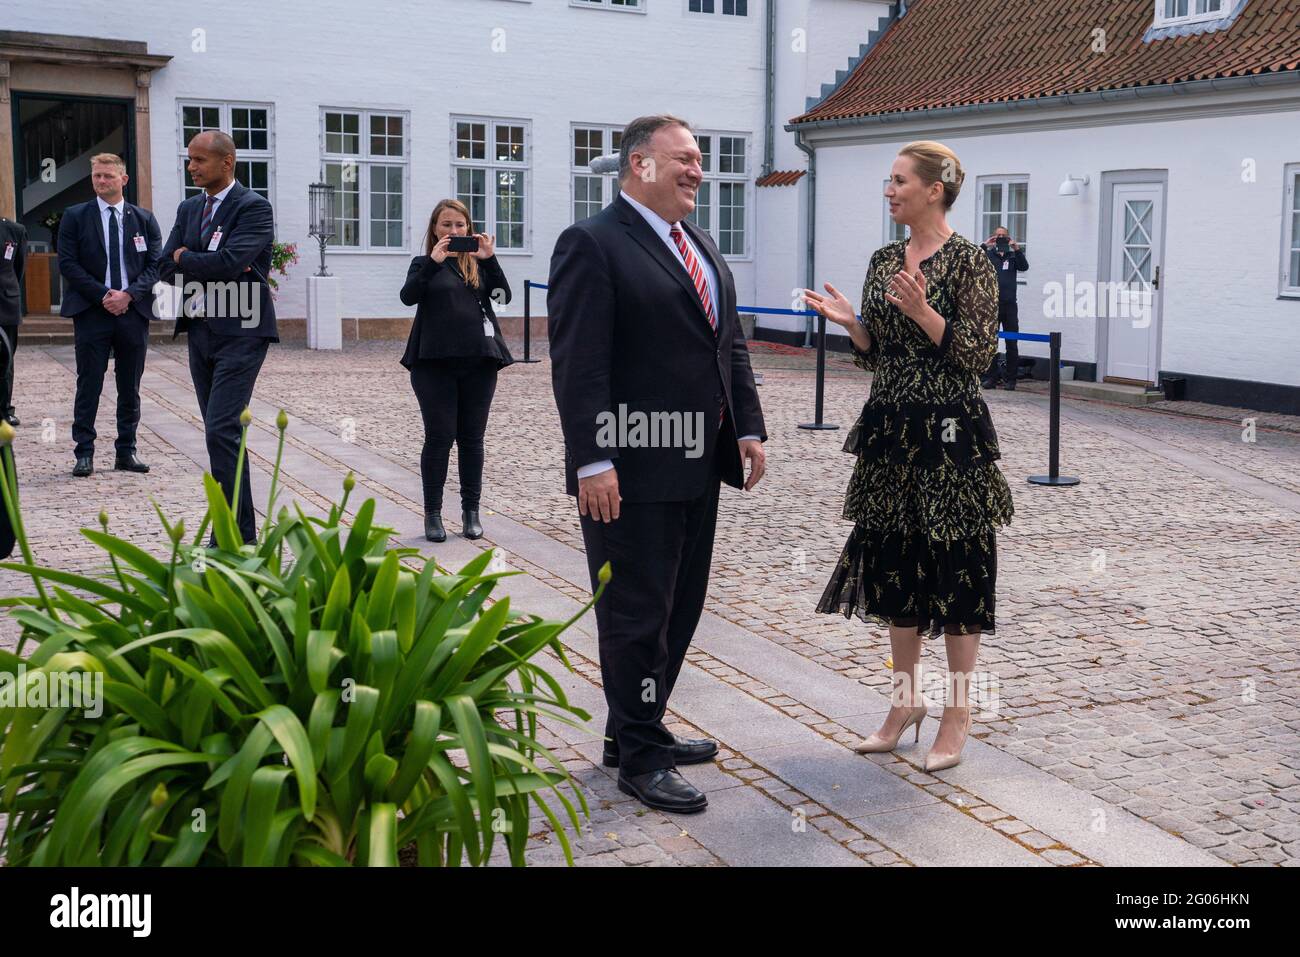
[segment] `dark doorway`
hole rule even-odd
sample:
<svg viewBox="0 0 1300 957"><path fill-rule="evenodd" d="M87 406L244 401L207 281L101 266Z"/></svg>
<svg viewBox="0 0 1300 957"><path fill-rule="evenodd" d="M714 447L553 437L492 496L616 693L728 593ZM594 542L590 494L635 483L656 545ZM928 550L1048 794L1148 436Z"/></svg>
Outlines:
<svg viewBox="0 0 1300 957"><path fill-rule="evenodd" d="M90 157L101 152L115 153L123 157L129 174L135 172L133 101L126 99L17 92L12 93L16 217L27 229L32 259L27 290L28 309L33 312L57 311L60 294L55 261L57 222L67 207L94 199L90 177ZM133 179L127 179L126 200L136 202L136 189Z"/></svg>

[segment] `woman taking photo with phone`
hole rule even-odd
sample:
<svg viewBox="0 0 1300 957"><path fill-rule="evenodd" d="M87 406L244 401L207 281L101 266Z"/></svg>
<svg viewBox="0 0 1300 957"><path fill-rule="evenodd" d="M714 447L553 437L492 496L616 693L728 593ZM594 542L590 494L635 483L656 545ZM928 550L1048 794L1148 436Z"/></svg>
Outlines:
<svg viewBox="0 0 1300 957"><path fill-rule="evenodd" d="M434 208L425 237L425 254L413 259L399 297L404 304L418 306L401 364L408 369L423 419L425 435L420 461L424 503L426 539L439 543L447 539L440 515L451 446L457 444L463 535L473 540L483 535L479 514L484 460L484 436L499 370L514 361L504 342L493 309L493 303L509 303L511 296L507 281L494 253L494 236L472 233L468 207L455 199L444 199Z"/></svg>
<svg viewBox="0 0 1300 957"><path fill-rule="evenodd" d="M916 676L924 636L945 635L948 669L942 720L924 766L928 772L957 765L970 727L970 675L974 672L981 634L994 631L997 526L1009 523L1013 512L1010 490L996 463L1000 451L979 381L997 348L998 286L994 267L981 247L957 234L945 221L965 178L958 158L943 144L924 141L907 144L895 159L885 193L894 222L910 226L910 238L882 246L871 258L862 292L862 320L856 319L851 302L827 282L826 295L804 290L813 310L846 328L852 341L855 365L874 372L870 395L843 449L857 455L842 515L855 524L816 611L887 624L893 660L893 700L880 730L854 748L861 753L894 750L903 731L915 724L917 739L927 711Z"/></svg>

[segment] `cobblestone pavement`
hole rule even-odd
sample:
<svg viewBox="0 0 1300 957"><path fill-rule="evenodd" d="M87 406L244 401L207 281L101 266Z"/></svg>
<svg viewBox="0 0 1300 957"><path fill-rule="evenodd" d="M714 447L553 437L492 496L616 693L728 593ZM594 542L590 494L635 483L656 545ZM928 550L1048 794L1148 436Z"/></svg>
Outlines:
<svg viewBox="0 0 1300 957"><path fill-rule="evenodd" d="M648 810L617 790L613 771L601 767L598 733L549 728L558 755L587 790L594 816L574 846L581 865L853 864L906 866L957 863L1077 866L1141 863L1293 865L1300 859L1300 743L1296 695L1300 618L1300 436L1289 418L1258 415L1253 442L1242 440L1246 411L1166 402L1144 410L1067 399L1063 403L1062 471L1084 479L1075 489L1030 487L1024 476L1046 471L1047 401L1029 392L988 392L1016 505L1016 520L1000 537L998 630L982 638L980 707L962 765L932 776L920 770L936 722L925 722L926 741L884 755L854 756L850 745L877 727L887 704L889 643L883 630L812 611L850 527L839 516L852 460L839 449L867 394L870 379L837 354L828 357L824 418L839 431L800 430L813 416L812 356L802 350L753 344L768 432L768 477L751 493L724 488L709 602L671 708L677 731L716 737L724 748L715 764L684 769L711 796L708 812L683 818ZM23 421L16 447L34 550L42 562L83 569L97 559L77 530L108 510L111 530L160 551L159 527L148 500L192 524L203 510L196 462L206 462L182 347L153 346L146 373L139 455L154 467L147 477L104 470L85 480L71 479L72 351L67 347L29 348L20 353L16 404ZM351 468L410 544L421 545L418 459L422 427L396 342L363 342L339 354L313 353L291 343L272 348L255 393L254 463L264 471L278 407L292 413L287 493L322 508ZM527 574L506 580L521 606L548 615L573 614L589 594L576 510L562 490L561 442L543 343L541 363L511 366L500 379L487 442L483 542ZM594 627L588 617L570 632L569 691L603 723ZM99 417L101 469L111 465L112 386L107 382ZM528 859L545 865L563 861L559 845L540 825ZM453 568L477 550L454 534L435 554ZM453 460L444 512L451 533L459 527ZM942 669L943 644L929 643L924 663ZM6 595L26 587L9 573L0 573ZM11 644L15 629L4 621L0 641Z"/></svg>

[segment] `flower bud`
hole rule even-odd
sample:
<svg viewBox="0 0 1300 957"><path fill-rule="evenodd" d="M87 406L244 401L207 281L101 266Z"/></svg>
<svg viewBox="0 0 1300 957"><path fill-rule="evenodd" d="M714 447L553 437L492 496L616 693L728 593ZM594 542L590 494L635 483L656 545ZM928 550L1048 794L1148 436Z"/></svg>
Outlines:
<svg viewBox="0 0 1300 957"><path fill-rule="evenodd" d="M250 425L252 420L252 414L250 409L246 407L241 413L239 419L241 426L246 427Z"/></svg>
<svg viewBox="0 0 1300 957"><path fill-rule="evenodd" d="M281 409L278 414L276 420L277 429L282 433L286 430L289 423L289 418L285 410Z"/></svg>
<svg viewBox="0 0 1300 957"><path fill-rule="evenodd" d="M109 522L109 518L108 514L105 510L101 510L98 515L99 524L105 529L107 529Z"/></svg>
<svg viewBox="0 0 1300 957"><path fill-rule="evenodd" d="M0 446L6 445L10 445L16 436L16 430L7 420L0 418Z"/></svg>
<svg viewBox="0 0 1300 957"><path fill-rule="evenodd" d="M356 483L355 474L350 470L343 481L343 488L345 492L351 492L355 487Z"/></svg>
<svg viewBox="0 0 1300 957"><path fill-rule="evenodd" d="M610 580L612 576L610 563L607 560L601 567L598 572L598 580L600 584L607 584Z"/></svg>
<svg viewBox="0 0 1300 957"><path fill-rule="evenodd" d="M183 518L173 525L169 536L173 544L177 544L183 539L185 528Z"/></svg>
<svg viewBox="0 0 1300 957"><path fill-rule="evenodd" d="M169 797L167 789L164 782L160 781L152 791L150 797L150 804L154 807L159 807L166 803Z"/></svg>

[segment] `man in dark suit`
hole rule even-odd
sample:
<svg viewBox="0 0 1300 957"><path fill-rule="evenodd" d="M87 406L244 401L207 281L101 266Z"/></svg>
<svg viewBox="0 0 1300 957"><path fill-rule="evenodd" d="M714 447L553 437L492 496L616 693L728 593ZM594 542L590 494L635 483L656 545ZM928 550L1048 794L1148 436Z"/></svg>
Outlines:
<svg viewBox="0 0 1300 957"><path fill-rule="evenodd" d="M706 797L678 773L676 765L709 761L718 752L715 741L677 739L663 724L668 701L705 603L721 482L751 490L763 475L765 426L738 314L732 273L708 233L687 220L702 180L701 153L687 123L667 115L638 118L623 130L619 197L599 214L565 229L553 250L548 287L548 330L554 390L565 441L566 491L577 498L593 591L602 565L610 563L612 577L596 607L603 689L609 707L604 764L619 767L619 788L652 807L681 813L704 810Z"/></svg>
<svg viewBox="0 0 1300 957"><path fill-rule="evenodd" d="M1018 333L1017 274L1030 268L1023 250L1011 236L1007 228L1000 225L983 245L997 272L999 291L999 325L1003 331ZM1003 379L1006 390L1015 390L1019 374L1018 341L1009 338L1005 343L1005 366L1000 355L994 355L981 383L984 388L994 388L999 378Z"/></svg>
<svg viewBox="0 0 1300 957"><path fill-rule="evenodd" d="M0 380L6 380L12 388L14 364L13 359L18 343L18 330L23 314L22 287L26 258L28 250L26 228L20 223L0 217L0 309L0 332L8 341L8 348L0 347ZM0 407L0 414L12 425L17 426L19 422L12 405L11 393L6 393L8 397Z"/></svg>
<svg viewBox="0 0 1300 957"><path fill-rule="evenodd" d="M75 447L74 477L92 475L96 417L110 350L113 354L117 389L117 431L115 469L144 473L150 468L136 457L136 433L140 415L139 385L147 354L149 322L153 315L153 287L157 281L161 241L160 228L151 212L124 201L123 190L128 180L122 158L105 152L91 158L91 180L97 199L68 208L60 223L58 242L59 269L67 285L60 314L73 318L77 378L72 431Z"/></svg>
<svg viewBox="0 0 1300 957"><path fill-rule="evenodd" d="M248 405L270 342L279 342L268 275L270 270L273 238L273 211L268 200L234 180L235 145L230 136L218 130L197 133L188 144L188 168L192 182L204 190L179 204L174 225L163 252L162 278L181 287L184 301L175 331L187 333L190 368L204 425L211 472L232 502L241 432L240 415ZM242 472L237 521L245 543L257 539L248 464Z"/></svg>

